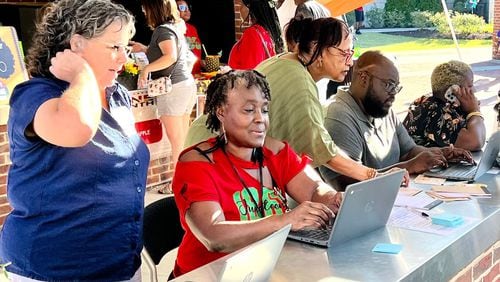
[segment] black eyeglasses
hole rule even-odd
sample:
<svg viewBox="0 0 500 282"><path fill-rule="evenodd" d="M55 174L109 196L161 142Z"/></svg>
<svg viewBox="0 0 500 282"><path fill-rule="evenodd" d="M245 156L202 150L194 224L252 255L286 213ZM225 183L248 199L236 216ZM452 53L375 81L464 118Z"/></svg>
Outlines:
<svg viewBox="0 0 500 282"><path fill-rule="evenodd" d="M330 46L330 47L335 49L339 51L342 54L339 54L345 58L345 63L349 62L349 61L352 57L354 54L354 50L352 49L348 50L344 50L334 46Z"/></svg>
<svg viewBox="0 0 500 282"><path fill-rule="evenodd" d="M377 76L371 73L367 72L365 72L369 75L385 83L384 90L391 94L393 94L391 93L397 94L402 90L403 86L399 85L399 83L396 83L388 79L384 79Z"/></svg>

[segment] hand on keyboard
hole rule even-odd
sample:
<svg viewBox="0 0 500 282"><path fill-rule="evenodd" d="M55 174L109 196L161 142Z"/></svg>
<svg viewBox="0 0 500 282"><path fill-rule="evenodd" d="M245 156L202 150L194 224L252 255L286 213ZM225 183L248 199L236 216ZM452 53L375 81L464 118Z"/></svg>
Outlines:
<svg viewBox="0 0 500 282"><path fill-rule="evenodd" d="M315 202L305 201L295 208L289 212L283 215L284 219L286 220L287 224L292 224L292 230L298 230L306 228L313 228L317 229L326 227L330 221L334 216L333 212L324 204Z"/></svg>

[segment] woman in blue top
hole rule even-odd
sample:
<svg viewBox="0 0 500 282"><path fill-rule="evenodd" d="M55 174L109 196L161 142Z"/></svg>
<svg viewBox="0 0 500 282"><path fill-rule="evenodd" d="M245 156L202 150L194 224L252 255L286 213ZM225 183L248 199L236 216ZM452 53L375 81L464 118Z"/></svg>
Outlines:
<svg viewBox="0 0 500 282"><path fill-rule="evenodd" d="M82 281L140 281L140 254L142 247L142 226L144 195L149 159L148 149L135 131L130 97L125 89L114 81L126 60L129 50L127 45L134 32L134 19L123 7L106 0L62 0L49 4L34 36L33 48L28 52L27 65L32 79L17 86L11 95L8 131L12 164L8 176L8 200L13 209L5 220L0 241L0 258L2 263L12 263L7 269L14 281Z"/></svg>

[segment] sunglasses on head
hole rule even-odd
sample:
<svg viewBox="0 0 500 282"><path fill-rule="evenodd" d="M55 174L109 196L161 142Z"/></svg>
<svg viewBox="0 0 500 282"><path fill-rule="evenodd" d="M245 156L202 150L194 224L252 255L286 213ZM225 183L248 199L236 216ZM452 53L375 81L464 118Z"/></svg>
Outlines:
<svg viewBox="0 0 500 282"><path fill-rule="evenodd" d="M178 5L178 7L179 11L184 12L188 10L189 9L188 5L182 4Z"/></svg>

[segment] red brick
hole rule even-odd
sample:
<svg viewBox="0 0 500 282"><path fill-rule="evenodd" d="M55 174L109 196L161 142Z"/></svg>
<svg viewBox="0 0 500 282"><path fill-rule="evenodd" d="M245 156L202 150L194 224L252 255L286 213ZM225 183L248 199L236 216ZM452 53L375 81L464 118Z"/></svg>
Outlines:
<svg viewBox="0 0 500 282"><path fill-rule="evenodd" d="M0 165L0 174L5 174L7 173L10 166L11 165L5 164L4 165Z"/></svg>
<svg viewBox="0 0 500 282"><path fill-rule="evenodd" d="M2 227L5 220L6 215L2 215L4 216L0 216L0 225L2 225Z"/></svg>
<svg viewBox="0 0 500 282"><path fill-rule="evenodd" d="M491 269L489 273L483 277L483 282L496 282L500 280L500 263L496 263Z"/></svg>
<svg viewBox="0 0 500 282"><path fill-rule="evenodd" d="M153 174L158 174L163 173L168 171L168 165L161 165L163 166L154 167L153 170Z"/></svg>
<svg viewBox="0 0 500 282"><path fill-rule="evenodd" d="M152 166L159 165L159 163L157 159L153 159L155 160L151 160L149 166L151 167Z"/></svg>
<svg viewBox="0 0 500 282"><path fill-rule="evenodd" d="M169 156L167 157L159 158L158 160L159 164L168 164L172 161L170 161L170 153L168 154Z"/></svg>
<svg viewBox="0 0 500 282"><path fill-rule="evenodd" d="M473 267L473 279L475 280L477 279L485 273L492 265L492 252L490 252L486 254L481 255L483 256L479 262L475 265Z"/></svg>
<svg viewBox="0 0 500 282"><path fill-rule="evenodd" d="M160 181L162 182L170 180L172 177L172 172L166 172L168 173L164 173L160 174Z"/></svg>
<svg viewBox="0 0 500 282"><path fill-rule="evenodd" d="M7 185L5 184L0 184L0 195L5 195L7 193L6 190Z"/></svg>
<svg viewBox="0 0 500 282"><path fill-rule="evenodd" d="M6 184L7 182L7 176L5 174L1 175L0 173L0 184Z"/></svg>
<svg viewBox="0 0 500 282"><path fill-rule="evenodd" d="M0 153L5 153L7 152L8 154L9 150L9 144L7 143L0 145Z"/></svg>
<svg viewBox="0 0 500 282"><path fill-rule="evenodd" d="M160 181L160 179L159 175L155 175L147 178L147 181L146 185L149 186L152 184L156 183Z"/></svg>
<svg viewBox="0 0 500 282"><path fill-rule="evenodd" d="M500 259L500 243L495 249L493 252L494 256L493 257L493 263L498 262Z"/></svg>
<svg viewBox="0 0 500 282"><path fill-rule="evenodd" d="M469 268L468 270L455 280L451 280L454 282L472 282L472 268Z"/></svg>
<svg viewBox="0 0 500 282"><path fill-rule="evenodd" d="M0 206L0 214L5 214L9 213L12 209L9 204L3 204L1 205Z"/></svg>

